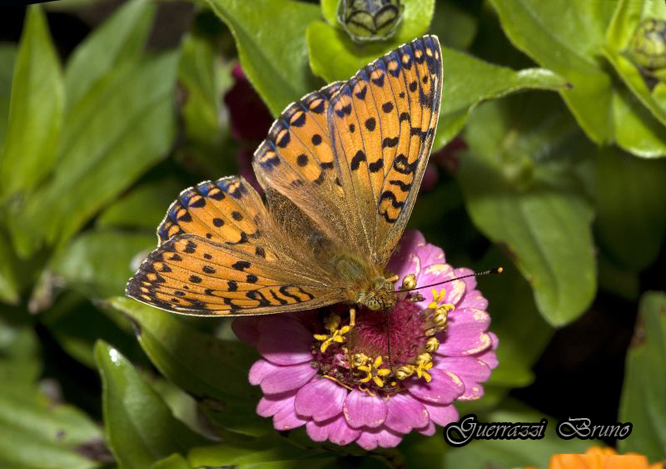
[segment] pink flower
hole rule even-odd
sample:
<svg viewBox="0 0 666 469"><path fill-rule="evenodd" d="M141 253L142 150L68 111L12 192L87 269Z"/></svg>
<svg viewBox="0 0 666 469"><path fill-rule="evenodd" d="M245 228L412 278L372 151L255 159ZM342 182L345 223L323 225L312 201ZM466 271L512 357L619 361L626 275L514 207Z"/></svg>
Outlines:
<svg viewBox="0 0 666 469"><path fill-rule="evenodd" d="M414 430L426 435L433 435L437 425L442 426L459 419L453 403L457 400L474 400L483 396L483 384L498 364L495 353L498 338L488 331L490 317L485 311L487 302L476 288L476 279L472 277L421 290L416 294L402 294L388 316L381 312L359 309L354 326L350 325L348 315L349 306L339 305L315 311L236 320L232 326L238 337L256 347L262 358L253 365L249 374L250 383L261 387L264 394L257 407L258 415L272 417L275 429L286 430L305 425L308 435L315 441L329 441L341 446L355 442L366 450L397 446L404 435ZM419 231L405 233L387 268L400 277L396 289L427 285L471 273L469 269L456 269L445 263L443 250L427 243Z"/></svg>

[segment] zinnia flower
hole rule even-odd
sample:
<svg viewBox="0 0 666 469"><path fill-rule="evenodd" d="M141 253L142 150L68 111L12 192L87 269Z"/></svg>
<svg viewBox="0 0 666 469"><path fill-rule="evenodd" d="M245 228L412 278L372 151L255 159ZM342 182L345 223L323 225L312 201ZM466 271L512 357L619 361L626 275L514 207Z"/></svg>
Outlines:
<svg viewBox="0 0 666 469"><path fill-rule="evenodd" d="M548 469L664 469L663 464L659 463L649 465L647 458L643 455L633 454L618 455L616 451L612 448L589 447L585 454L558 454L551 457ZM524 468L527 469L536 469L534 468Z"/></svg>
<svg viewBox="0 0 666 469"><path fill-rule="evenodd" d="M444 426L459 419L453 401L479 399L483 394L482 384L498 364L494 350L497 345L497 337L488 331L490 317L485 311L487 302L476 288L476 278L470 277L412 293L399 293L399 300L389 313L359 308L355 325L349 323L349 305L337 305L316 311L235 320L233 327L238 337L256 347L263 357L250 368L249 379L252 384L261 386L264 396L256 407L259 415L272 418L275 429L286 430L305 425L309 437L316 441L328 440L341 446L354 442L367 450L396 446L404 435L414 430L426 435L434 435L436 425ZM403 289L432 284L471 273L470 269L455 269L446 263L443 250L426 242L421 233L414 231L405 234L388 265L388 270L400 277L395 288Z"/></svg>

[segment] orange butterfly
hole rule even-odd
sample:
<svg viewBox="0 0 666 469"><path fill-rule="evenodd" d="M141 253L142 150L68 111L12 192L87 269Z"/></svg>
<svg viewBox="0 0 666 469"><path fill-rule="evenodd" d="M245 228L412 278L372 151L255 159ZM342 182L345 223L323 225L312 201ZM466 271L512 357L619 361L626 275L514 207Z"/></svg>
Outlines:
<svg viewBox="0 0 666 469"><path fill-rule="evenodd" d="M411 214L430 153L439 114L442 76L441 48L436 36L424 36L400 47L361 69L350 81L333 83L290 105L274 123L266 140L258 147L253 160L254 171L266 195L266 203L244 179L234 175L214 182L206 181L182 192L158 229L159 244L127 284L126 294L141 302L173 312L194 315L216 315L235 316L268 314L310 309L341 302L351 302L376 310L389 308L395 303L394 280L385 268Z"/></svg>

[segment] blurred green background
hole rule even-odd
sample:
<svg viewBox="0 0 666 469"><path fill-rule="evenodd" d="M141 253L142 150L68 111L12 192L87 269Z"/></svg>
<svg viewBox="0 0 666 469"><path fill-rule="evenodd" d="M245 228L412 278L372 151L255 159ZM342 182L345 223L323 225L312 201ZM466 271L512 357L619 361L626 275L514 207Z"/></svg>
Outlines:
<svg viewBox="0 0 666 469"><path fill-rule="evenodd" d="M0 468L190 468L235 465L242 467L546 467L550 454L581 452L591 444L616 446L620 452L638 451L656 462L666 456L666 252L666 75L659 60L644 58L639 45L666 45L666 35L639 36L646 19L666 20L666 4L661 0L404 0L403 18L393 38L357 46L335 20L337 1L248 0L166 1L63 0L29 8L0 6ZM500 337L499 367L493 374L483 399L460 406L461 415L475 411L481 421L538 421L546 415L551 423L545 439L538 441L477 441L462 449L449 449L441 437L408 436L397 449L366 453L358 449L313 443L300 431L278 433L254 413L259 393L247 384L247 372L257 354L234 339L227 320L201 320L178 317L122 298L125 282L156 243L155 229L179 191L201 181L239 173L252 180L251 155L285 105L330 81L349 78L357 69L400 44L428 32L438 35L444 47L444 92L434 151L410 225L445 250L449 263L478 270L504 265L504 276L480 280L480 289L490 301L491 329ZM556 420L584 416L598 423L633 422L632 435L624 441L563 441L553 433Z"/></svg>

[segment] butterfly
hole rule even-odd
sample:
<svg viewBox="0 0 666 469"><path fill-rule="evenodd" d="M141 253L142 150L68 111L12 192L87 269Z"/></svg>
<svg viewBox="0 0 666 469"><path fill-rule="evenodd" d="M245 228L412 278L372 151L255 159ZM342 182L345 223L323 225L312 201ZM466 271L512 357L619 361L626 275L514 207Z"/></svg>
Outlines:
<svg viewBox="0 0 666 469"><path fill-rule="evenodd" d="M263 199L243 177L232 176L204 182L183 191L169 209L158 229L158 245L127 284L126 294L139 301L175 313L203 316L213 315L234 316L271 314L317 308L343 302L363 305L373 310L388 309L395 304L394 280L385 269L410 217L430 154L438 118L442 83L441 49L437 37L428 35L405 44L362 68L349 81L332 83L288 106L273 124L265 141L255 150L253 169L265 195Z"/></svg>

